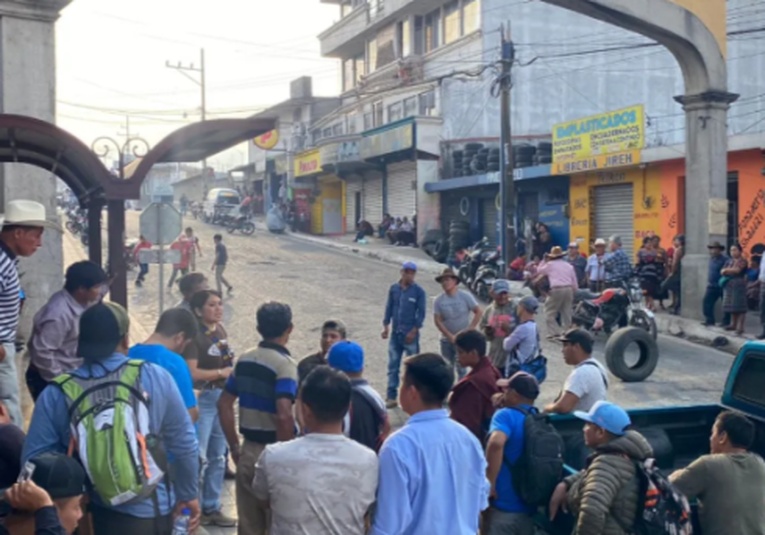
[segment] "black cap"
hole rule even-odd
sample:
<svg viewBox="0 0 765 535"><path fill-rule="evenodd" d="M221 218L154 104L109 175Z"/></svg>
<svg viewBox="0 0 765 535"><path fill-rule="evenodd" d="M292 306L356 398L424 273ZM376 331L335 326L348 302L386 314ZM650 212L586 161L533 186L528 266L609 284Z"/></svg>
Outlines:
<svg viewBox="0 0 765 535"><path fill-rule="evenodd" d="M587 353L591 353L594 342L592 336L585 330L577 328L571 328L558 338L559 341L580 345Z"/></svg>
<svg viewBox="0 0 765 535"><path fill-rule="evenodd" d="M540 390L539 384L535 376L525 372L521 371L517 372L508 379L502 379L497 382L497 386L501 388L509 388L515 391L520 395L529 400L534 400L539 396Z"/></svg>
<svg viewBox="0 0 765 535"><path fill-rule="evenodd" d="M25 438L24 432L18 427L13 424L0 425L0 488L6 488L12 486L16 481L21 470L21 459Z"/></svg>
<svg viewBox="0 0 765 535"><path fill-rule="evenodd" d="M72 458L63 454L44 453L28 461L35 466L31 478L35 484L45 490L53 500L80 496L85 493L86 474L79 462Z"/></svg>
<svg viewBox="0 0 765 535"><path fill-rule="evenodd" d="M129 319L126 310L118 304L110 302L101 302L87 309L80 318L80 329L78 341L78 356L88 360L104 359L112 355L129 330Z"/></svg>

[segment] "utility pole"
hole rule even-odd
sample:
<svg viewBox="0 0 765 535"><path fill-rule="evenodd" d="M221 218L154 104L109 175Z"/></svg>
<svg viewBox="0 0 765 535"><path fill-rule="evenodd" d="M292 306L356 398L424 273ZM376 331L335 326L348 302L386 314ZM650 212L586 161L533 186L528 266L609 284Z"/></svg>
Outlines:
<svg viewBox="0 0 765 535"><path fill-rule="evenodd" d="M500 230L500 245L505 266L507 267L516 254L516 198L514 182L514 162L512 140L511 117L511 90L512 84L511 71L514 60L514 46L509 37L509 24L506 32L505 24L500 28L502 57L501 62L501 71L499 80L501 128L500 137Z"/></svg>
<svg viewBox="0 0 765 535"><path fill-rule="evenodd" d="M188 65L184 65L179 61L172 65L170 61L166 61L166 67L177 71L184 76L200 87L201 93L201 106L200 111L201 121L206 121L206 79L205 56L205 51L203 47L200 51L200 64L198 68L192 63ZM203 181L206 189L207 183L206 172L207 164L206 159L203 162ZM199 80L192 76L187 73L194 72L199 73Z"/></svg>

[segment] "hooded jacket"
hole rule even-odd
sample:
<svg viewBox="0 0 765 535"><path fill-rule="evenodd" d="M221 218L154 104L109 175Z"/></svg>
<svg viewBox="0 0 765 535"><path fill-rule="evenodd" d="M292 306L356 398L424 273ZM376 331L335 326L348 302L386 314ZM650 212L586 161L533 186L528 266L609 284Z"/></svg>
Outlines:
<svg viewBox="0 0 765 535"><path fill-rule="evenodd" d="M587 468L565 479L568 489L567 497L569 509L577 518L575 535L627 535L634 524L638 505L640 483L636 471L635 462L645 460L653 455L651 447L642 435L635 431L627 431L625 435L617 438L598 448L588 460Z"/></svg>

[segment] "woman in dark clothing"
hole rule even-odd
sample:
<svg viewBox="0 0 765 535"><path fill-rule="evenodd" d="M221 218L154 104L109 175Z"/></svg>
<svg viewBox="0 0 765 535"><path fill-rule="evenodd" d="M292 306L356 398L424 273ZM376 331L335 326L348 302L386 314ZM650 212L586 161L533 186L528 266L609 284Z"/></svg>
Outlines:
<svg viewBox="0 0 765 535"><path fill-rule="evenodd" d="M661 285L661 290L662 294L672 291L672 304L670 309L670 313L676 315L680 314L681 300L681 285L682 261L684 254L684 249L685 239L684 235L677 235L673 241L673 250L671 263L668 276Z"/></svg>
<svg viewBox="0 0 765 535"><path fill-rule="evenodd" d="M374 236L374 229L371 224L367 220L363 220L358 223L356 238L355 236L354 242L358 242L368 236Z"/></svg>
<svg viewBox="0 0 765 535"><path fill-rule="evenodd" d="M663 265L659 263L659 257L658 253L654 247L654 240L650 237L643 238L643 245L637 254L637 270L640 280L642 290L643 289L646 301L646 305L651 311L655 310L654 301L660 294L660 286L663 273Z"/></svg>
<svg viewBox="0 0 765 535"><path fill-rule="evenodd" d="M723 312L731 314L731 324L724 328L728 331L735 331L738 335L743 334L745 317L747 310L746 281L747 261L743 258L740 246L735 244L730 247L730 258L720 272L722 276L721 283L723 286Z"/></svg>
<svg viewBox="0 0 765 535"><path fill-rule="evenodd" d="M545 254L549 253L553 245L551 235L548 227L544 223L538 222L535 226L533 241L533 256L544 258Z"/></svg>

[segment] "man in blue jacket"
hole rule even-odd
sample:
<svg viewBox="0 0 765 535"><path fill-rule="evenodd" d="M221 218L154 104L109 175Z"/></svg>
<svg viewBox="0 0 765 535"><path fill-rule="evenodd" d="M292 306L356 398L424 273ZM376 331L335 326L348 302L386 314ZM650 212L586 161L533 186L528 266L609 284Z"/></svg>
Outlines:
<svg viewBox="0 0 765 535"><path fill-rule="evenodd" d="M199 523L200 511L198 499L198 442L190 417L177 386L168 371L150 363L141 366L139 381L143 396L147 399L149 433L159 439L159 444L173 459L173 487L168 486L166 477L162 479L151 497L118 505L110 505L104 502L97 493L90 489L90 507L95 532L116 535L146 533L169 535L172 531L173 515L185 508L190 509L192 532ZM115 303L101 303L88 309L81 315L77 354L84 359L84 364L71 373L78 377L102 377L127 364L129 320L125 309ZM23 452L22 463L45 452L66 453L70 445L71 431L67 399L61 386L51 385L44 389L36 404Z"/></svg>
<svg viewBox="0 0 765 535"><path fill-rule="evenodd" d="M422 328L426 312L426 295L423 289L414 282L417 270L415 262L407 261L402 266L400 280L391 286L389 290L383 323L382 339L389 339L387 400L386 404L389 409L397 406L397 395L400 378L400 367L403 353L410 357L420 352L419 343L419 332Z"/></svg>

